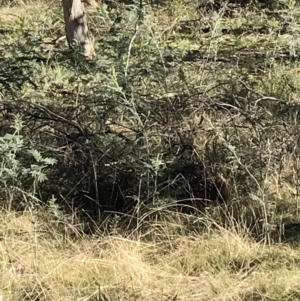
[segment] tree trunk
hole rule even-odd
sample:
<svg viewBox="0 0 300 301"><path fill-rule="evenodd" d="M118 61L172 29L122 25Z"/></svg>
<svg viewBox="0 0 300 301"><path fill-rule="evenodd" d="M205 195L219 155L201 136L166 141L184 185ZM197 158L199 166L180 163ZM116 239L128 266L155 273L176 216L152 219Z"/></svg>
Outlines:
<svg viewBox="0 0 300 301"><path fill-rule="evenodd" d="M94 49L92 43L89 38L88 32L88 28L84 10L84 6L81 0L62 0L63 4L64 18L65 21L66 35L69 45L71 45L75 40L83 46L85 56L90 57L95 54Z"/></svg>

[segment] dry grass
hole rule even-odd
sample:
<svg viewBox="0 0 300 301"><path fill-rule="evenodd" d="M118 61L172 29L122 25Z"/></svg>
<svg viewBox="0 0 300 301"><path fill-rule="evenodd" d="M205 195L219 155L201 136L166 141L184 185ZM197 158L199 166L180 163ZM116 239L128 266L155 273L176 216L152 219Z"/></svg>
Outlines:
<svg viewBox="0 0 300 301"><path fill-rule="evenodd" d="M1 274L0 287L4 300L138 300L170 300L177 295L179 300L298 300L300 293L300 278L299 249L286 245L267 245L254 241L245 233L217 228L202 234L176 235L165 235L159 239L134 239L122 236L95 236L89 239L83 235L80 239L74 240L62 234L46 215L42 217L34 214L24 213L20 214L2 213L0 222L1 228ZM184 227L179 218L176 225L164 222L152 226L156 232L171 233L174 228Z"/></svg>
<svg viewBox="0 0 300 301"><path fill-rule="evenodd" d="M107 233L98 228L97 235L87 237L78 225L71 224L66 216L58 220L48 213L32 212L15 213L3 211L0 216L0 265L1 269L0 294L5 300L56 301L160 300L195 301L216 300L233 301L284 300L295 301L300 299L300 250L298 246L286 244L271 244L255 241L241 223L238 227L223 228L206 215L203 220L210 225L202 231L193 232L189 229L193 226L179 216L162 213L159 221L148 225L146 232L126 233L120 229ZM136 91L154 95L170 95L173 91L187 91L191 85L197 86L208 98L220 94L217 88L218 81L227 80L231 75L235 81L244 72L258 92L297 103L299 99L298 61L285 64L286 48L291 52L298 49L297 28L296 23L290 22L294 30L277 38L274 32L282 25L265 15L246 12L245 16L236 12L232 18L204 18L190 29L185 21L198 18L196 8L186 1L175 1L169 7L154 9L147 5L145 18L129 61L133 69L140 64L153 76L146 76L140 81L136 80L132 84ZM98 49L98 64L89 74L75 82L80 71L64 65L66 58L62 55L59 61L55 61L57 43L49 51L49 62L36 63L31 76L38 88L25 83L20 89L20 96L41 103L55 103L62 107L77 101L76 97L65 100L63 92L76 90L76 94L93 92L91 87L105 86L115 90L121 89L113 71L111 77L102 72L102 66L115 66L111 57L116 49L107 42L116 38L108 33L111 26L107 12L100 8L89 15L90 27L99 42ZM58 4L35 1L26 2L21 1L0 8L0 27L5 29L0 50L7 51L6 56L13 57L15 48L27 43L27 47L39 53L47 41L58 38L63 32L63 24ZM285 155L280 173L275 168L268 171L260 187L264 194L255 197L266 209L272 222L287 217L298 220L296 204L298 178L294 155ZM204 116L204 125L195 137L195 145L201 150L208 140L209 134L206 130L217 132L228 122L211 112L200 112L196 111L178 123L186 131L199 124L199 120ZM164 61L162 57L168 55L168 51L179 61L190 50L200 57L190 61L183 59L180 66L185 82L179 76L174 62L162 66L163 72L157 72L147 53L155 52L155 63ZM240 144L250 141L245 129L232 135L232 141L238 140ZM133 22L126 22L126 18L132 20L131 12L126 11L123 23L124 34L134 30ZM263 33L252 33L253 28L266 26L272 31ZM284 13L296 19L300 14L298 7ZM252 62L247 63L253 51L257 56L257 65L251 66ZM117 131L126 125L127 119L119 125L111 124L111 128ZM277 52L284 57L281 61L271 60ZM232 165L237 169L246 169L247 163ZM210 25L214 30L207 34L201 30ZM264 107L265 112L274 105L271 100ZM246 31L239 35L233 32L241 27ZM217 60L227 55L231 60L223 62ZM223 26L230 34L220 35ZM226 142L220 133L218 137L222 144ZM139 51L139 46L142 50L140 58L134 54ZM32 42L36 37L40 38L40 44ZM162 73L165 78L154 81ZM291 93L286 82L295 90ZM268 144L271 154L274 146ZM292 180L287 181L289 175L293 175ZM280 176L285 180L279 184ZM162 84L163 79L169 91ZM278 136L283 128L278 128Z"/></svg>

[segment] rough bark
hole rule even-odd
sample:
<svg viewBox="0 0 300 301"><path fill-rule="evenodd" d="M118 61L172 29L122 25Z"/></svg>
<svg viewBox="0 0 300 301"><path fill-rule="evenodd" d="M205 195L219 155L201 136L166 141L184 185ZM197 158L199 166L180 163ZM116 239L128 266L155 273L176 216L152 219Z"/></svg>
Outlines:
<svg viewBox="0 0 300 301"><path fill-rule="evenodd" d="M81 0L62 0L63 4L64 18L65 21L66 35L69 45L70 45L75 41L79 42L83 46L84 50L84 54L89 57L94 56L94 49L91 41L89 38L88 28L86 19L85 15L84 6Z"/></svg>

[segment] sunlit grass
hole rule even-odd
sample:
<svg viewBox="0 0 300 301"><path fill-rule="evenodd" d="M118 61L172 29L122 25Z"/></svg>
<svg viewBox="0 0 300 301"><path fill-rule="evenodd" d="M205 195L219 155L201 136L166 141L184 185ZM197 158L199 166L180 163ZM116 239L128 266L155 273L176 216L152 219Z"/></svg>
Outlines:
<svg viewBox="0 0 300 301"><path fill-rule="evenodd" d="M145 7L145 15L130 52L127 46L132 39L137 12L136 7L125 11L119 30L113 35L109 31L113 21L106 6L88 9L89 25L96 42L97 58L82 71L80 67L85 64L78 60L71 66L66 64L71 58L64 54L67 49L67 42L53 42L64 34L62 10L57 2L31 1L0 7L1 50L5 58L18 57L17 67L31 71L29 77L35 85L27 82L20 87L19 96L34 102L57 105L63 112L69 103L89 108L88 96L94 93L102 95L104 87L121 94L120 106L124 106L133 114L112 121L110 129L134 137L136 133L130 127L143 119L136 115L141 93L146 100L172 97L179 92L189 96L198 95L198 105L211 99L212 109L202 113L197 107L187 116L178 121L177 127L183 134L202 124L192 136L200 158L214 133L214 147L226 142L228 157L236 159L235 164L230 161L232 179L231 188L235 190L234 173L240 169L246 170L249 177L258 177L257 167L253 172L238 156L245 155L231 145L248 144L246 151L260 147L263 155L269 150L270 163L275 162L277 153L270 144L259 141L260 137L268 128L259 129L259 117L257 121L257 131L251 127L244 128L238 124L227 128L233 115L242 117L244 113L241 108L272 117L274 105L282 99L292 103L299 103L299 64L297 60L299 27L297 23L300 7L290 4L290 8L282 11L281 19L269 16L263 11L237 10L229 17L223 14L202 16L190 1L174 1L167 7ZM227 212L227 227L219 226L223 209L215 209L212 215L205 214L203 218L209 226L196 228L197 224L176 214L162 211L159 219L132 232L117 228L109 232L99 227L93 236L86 236L79 225L70 221L70 217L55 218L51 213L26 212L22 213L2 212L0 218L0 294L7 300L59 300L64 301L99 300L176 300L180 301L219 300L253 301L262 300L300 300L300 252L298 246L271 243L270 239L255 240L245 224L239 223ZM264 217L273 227L276 223L298 220L296 162L296 155L290 154L285 156L280 172L272 167L258 180L247 200L250 211L255 206L268 213ZM128 71L131 90L123 91L125 67ZM269 126L279 135L287 126L283 122ZM99 128L83 115L82 125ZM251 87L245 92L236 95L236 86L244 88ZM23 64L22 57L24 53L34 56ZM259 96L252 102L246 98L252 93ZM234 200L238 204L241 196L236 193ZM286 32L280 33L286 19ZM297 116L297 111L290 110L290 116ZM151 133L152 129L150 125L144 134ZM47 42L54 46L45 50ZM74 92L66 99L65 92ZM132 103L126 98L130 91ZM218 119L223 111L225 119ZM143 118L152 115L144 112Z"/></svg>
<svg viewBox="0 0 300 301"><path fill-rule="evenodd" d="M139 239L117 236L101 236L87 237L83 236L75 241L59 232L57 228L49 225L35 215L2 213L1 223L2 239L0 243L1 253L1 292L4 298L13 297L15 301L24 300L26 294L30 301L38 297L44 300L83 300L92 296L106 295L107 299L130 300L153 300L171 298L177 294L181 300L255 300L265 297L283 299L290 295L298 296L300 263L298 259L300 249L281 245L268 245L254 241L245 233L217 228L204 234L174 235L166 236L160 241ZM178 218L176 226L162 221L159 228L165 231L169 227L184 227Z"/></svg>

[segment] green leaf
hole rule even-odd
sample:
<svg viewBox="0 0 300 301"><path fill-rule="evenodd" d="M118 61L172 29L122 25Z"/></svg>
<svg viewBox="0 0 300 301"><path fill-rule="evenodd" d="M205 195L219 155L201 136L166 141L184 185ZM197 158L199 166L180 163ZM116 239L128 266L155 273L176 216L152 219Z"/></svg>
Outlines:
<svg viewBox="0 0 300 301"><path fill-rule="evenodd" d="M36 150L29 150L28 152L33 155L33 156L37 162L42 162L43 159L41 154Z"/></svg>

